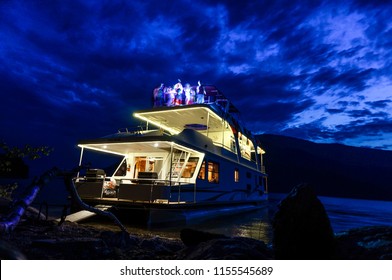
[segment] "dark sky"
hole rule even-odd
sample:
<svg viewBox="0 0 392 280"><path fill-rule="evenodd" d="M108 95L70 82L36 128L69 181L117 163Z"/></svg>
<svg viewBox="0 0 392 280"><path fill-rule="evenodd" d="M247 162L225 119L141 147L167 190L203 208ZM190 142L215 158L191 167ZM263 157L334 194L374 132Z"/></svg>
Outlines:
<svg viewBox="0 0 392 280"><path fill-rule="evenodd" d="M174 84L178 78L195 85L200 78L205 84L214 84L230 99L242 113L242 119L254 133L270 133L287 135L324 143L336 142L350 145L392 150L392 4L387 1L193 1L15 1L1 0L0 5L0 102L1 139L10 144L46 145L55 148L52 158L52 163L77 164L79 151L76 147L77 140L102 136L133 125L131 115L133 110L150 108L152 89L161 83Z"/></svg>

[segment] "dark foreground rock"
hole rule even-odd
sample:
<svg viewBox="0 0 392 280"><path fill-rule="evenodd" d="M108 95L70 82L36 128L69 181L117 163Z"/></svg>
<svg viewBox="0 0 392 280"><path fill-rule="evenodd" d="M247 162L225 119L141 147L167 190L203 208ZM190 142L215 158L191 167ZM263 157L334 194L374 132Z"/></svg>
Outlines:
<svg viewBox="0 0 392 280"><path fill-rule="evenodd" d="M273 248L276 259L309 259L313 260L317 259L358 260L373 260L392 259L392 226L377 226L357 228L334 234L327 214L324 207L315 194L311 186L305 184L301 184L296 187L290 192L288 196L279 203L277 211L272 221L273 229Z"/></svg>
<svg viewBox="0 0 392 280"><path fill-rule="evenodd" d="M172 239L165 239L156 237L132 235L127 235L122 232L102 231L90 226L80 225L74 223L66 222L60 225L56 222L52 220L47 221L25 220L12 232L1 236L1 242L0 254L2 259L17 259L72 260L91 260L95 259L99 260L108 259L174 259L177 252L185 247L180 240Z"/></svg>
<svg viewBox="0 0 392 280"><path fill-rule="evenodd" d="M388 226L377 226L373 227L365 227L353 229L336 234L336 259L345 259L368 260L392 260L392 227Z"/></svg>
<svg viewBox="0 0 392 280"><path fill-rule="evenodd" d="M181 232L181 240L188 247L178 252L177 259L191 259L198 260L203 259L230 260L228 259L235 260L236 259L241 260L246 259L250 260L263 259L271 259L273 255L272 250L262 241L244 237L230 237L220 234L199 231L191 229L183 229Z"/></svg>
<svg viewBox="0 0 392 280"><path fill-rule="evenodd" d="M272 222L273 228L273 246L276 259L330 259L334 257L334 236L330 221L324 207L310 186L306 184L301 184L294 188L285 199L281 201Z"/></svg>

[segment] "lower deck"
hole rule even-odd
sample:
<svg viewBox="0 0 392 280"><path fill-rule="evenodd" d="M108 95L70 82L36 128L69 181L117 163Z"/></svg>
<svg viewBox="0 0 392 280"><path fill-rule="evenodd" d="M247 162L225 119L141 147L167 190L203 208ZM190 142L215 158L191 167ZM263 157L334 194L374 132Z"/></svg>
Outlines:
<svg viewBox="0 0 392 280"><path fill-rule="evenodd" d="M261 189L253 190L238 188L233 188L199 187L195 184L184 184L168 185L166 181L154 180L135 183L131 182L122 182L117 185L113 184L109 184L104 180L99 180L92 182L82 179L78 179L75 184L77 192L80 197L83 201L95 204L126 205L144 204L153 205L176 205L187 204L191 205L202 204L231 203L254 201L262 201L266 199L267 195Z"/></svg>
<svg viewBox="0 0 392 280"><path fill-rule="evenodd" d="M214 202L198 202L200 203L184 202L152 203L141 201L133 201L121 199L109 198L97 200L95 199L87 199L83 200L88 204L113 213L124 223L139 224L147 225L149 227L181 225L185 225L193 223L217 218L227 216L254 211L265 208L268 204L266 200L262 201L258 200L250 201ZM91 217L90 214L84 217Z"/></svg>

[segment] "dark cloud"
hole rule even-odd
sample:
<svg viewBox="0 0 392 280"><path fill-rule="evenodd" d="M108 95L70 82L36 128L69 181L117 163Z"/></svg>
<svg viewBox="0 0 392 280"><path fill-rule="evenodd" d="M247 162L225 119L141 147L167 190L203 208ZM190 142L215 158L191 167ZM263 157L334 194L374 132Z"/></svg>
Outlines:
<svg viewBox="0 0 392 280"><path fill-rule="evenodd" d="M346 125L339 125L336 127L337 131L335 134L336 139L343 141L347 138L352 138L356 136L383 136L384 133L392 133L392 119L374 119L370 121L365 123L361 121L355 120Z"/></svg>
<svg viewBox="0 0 392 280"><path fill-rule="evenodd" d="M253 131L265 133L279 133L285 130L288 123L296 119L296 114L311 106L314 102L311 100L307 100L300 102L278 102L266 104L256 104L252 106L248 106L247 110L242 115L245 120L247 124Z"/></svg>
<svg viewBox="0 0 392 280"><path fill-rule="evenodd" d="M326 129L325 128L322 123L325 119L326 118L322 118L305 125L298 125L293 127L282 129L281 134L286 135L303 139L311 139L314 141L325 141L326 139L330 139L331 135L332 135L331 132Z"/></svg>
<svg viewBox="0 0 392 280"><path fill-rule="evenodd" d="M330 114L338 114L343 113L346 111L343 109L331 108L327 108L324 110Z"/></svg>
<svg viewBox="0 0 392 280"><path fill-rule="evenodd" d="M339 101L338 100L337 105L344 107L351 106L355 107L360 105L360 102L356 101ZM339 95L343 97L347 95L347 93L342 93Z"/></svg>
<svg viewBox="0 0 392 280"><path fill-rule="evenodd" d="M363 118L368 117L372 115L371 111L367 109L363 109L359 110L353 110L347 111L347 115L348 113L351 117L356 118Z"/></svg>
<svg viewBox="0 0 392 280"><path fill-rule="evenodd" d="M390 104L392 103L392 100L388 100L390 99L386 100L380 100L368 102L365 102L365 104L366 104L373 108L381 108L381 109L385 108Z"/></svg>
<svg viewBox="0 0 392 280"><path fill-rule="evenodd" d="M390 115L386 112L371 112L371 111L367 109L363 109L361 110L349 110L346 112L350 117L359 119L364 118L370 119L377 118L388 118L389 116Z"/></svg>
<svg viewBox="0 0 392 280"><path fill-rule="evenodd" d="M369 80L373 77L372 74L374 70L370 69L362 70L364 69L348 69L344 72L340 72L332 67L324 67L319 70L317 74L312 77L311 83L318 84L328 87L334 87L346 89L359 92L367 88L368 87L367 82Z"/></svg>
<svg viewBox="0 0 392 280"><path fill-rule="evenodd" d="M333 128L326 128L322 123L327 119L325 118L307 124L289 128L281 132L284 134L300 138L311 139L314 141L343 143L348 139L374 137L379 140L385 140L385 134L392 133L392 119L387 119L375 118L371 120L357 119L346 124L337 126ZM387 146L391 147L391 144L385 144L384 147ZM364 147L369 145L360 145Z"/></svg>

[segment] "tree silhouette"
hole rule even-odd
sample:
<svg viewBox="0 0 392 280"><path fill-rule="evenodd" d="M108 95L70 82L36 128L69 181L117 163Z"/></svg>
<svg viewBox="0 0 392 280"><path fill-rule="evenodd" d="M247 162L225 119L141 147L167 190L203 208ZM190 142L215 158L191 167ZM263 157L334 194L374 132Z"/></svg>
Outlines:
<svg viewBox="0 0 392 280"><path fill-rule="evenodd" d="M36 160L41 158L45 156L49 156L53 149L46 146L37 147L33 147L27 144L23 147L10 146L4 142L0 140L0 178L6 178L19 179L28 177L28 167L24 160L27 159L32 160ZM0 197L10 200L13 192L19 187L17 181L12 183L3 184L5 185L0 184Z"/></svg>

